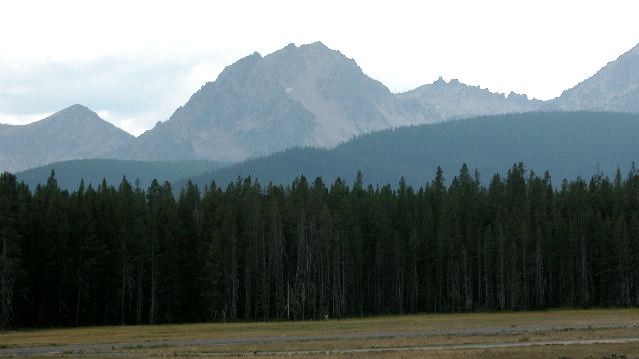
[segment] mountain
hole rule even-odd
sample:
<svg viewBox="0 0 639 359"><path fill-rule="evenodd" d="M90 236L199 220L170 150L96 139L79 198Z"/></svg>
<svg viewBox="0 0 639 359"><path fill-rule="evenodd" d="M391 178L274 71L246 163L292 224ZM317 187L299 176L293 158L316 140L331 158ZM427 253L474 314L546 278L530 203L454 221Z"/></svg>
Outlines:
<svg viewBox="0 0 639 359"><path fill-rule="evenodd" d="M525 95L511 93L507 95L464 84L457 80L445 81L441 78L435 82L404 93L393 94L381 83L368 77L355 62L338 51L330 49L320 42L298 46L291 44L267 56L255 53L226 68L214 82L207 83L167 120L144 134L128 147L118 152L114 157L149 160L156 159L205 159L237 162L298 146L331 148L356 136L385 129L487 115L518 113L537 111L607 111L639 113L639 45L602 69L590 79L565 92L560 98L550 101L531 100Z"/></svg>
<svg viewBox="0 0 639 359"><path fill-rule="evenodd" d="M639 115L596 112L531 112L519 114L498 115L386 130L358 137L333 149L297 148L255 159L199 176L191 177L196 184L203 186L214 180L222 187L239 176L252 176L264 184L271 182L282 184L291 183L296 176L304 175L308 178L323 177L325 181L333 181L337 176L352 182L357 171L362 169L366 182L374 184L396 183L403 176L409 184L419 185L432 178L439 165L449 181L457 174L463 163L479 170L483 183L487 184L494 173L503 173L514 163L522 162L529 168L541 173L547 170L554 176L554 182L557 186L563 178L590 177L599 170L612 177L617 167L628 169L639 153ZM184 180L176 184L178 188L184 184Z"/></svg>
<svg viewBox="0 0 639 359"><path fill-rule="evenodd" d="M114 127L83 106L75 105L39 122L24 126L0 126L0 169L18 171L55 162L74 159L105 158L148 161L153 160L167 161L200 160L234 162L299 146L330 148L355 136L379 130L409 125L437 122L466 115L523 111L532 108L524 97L515 99L458 83L437 82L397 96L381 83L368 77L355 62L338 51L330 49L320 42L298 46L291 44L267 56L254 53L225 68L215 81L207 83L198 91L165 122L158 122L154 128L135 138Z"/></svg>
<svg viewBox="0 0 639 359"><path fill-rule="evenodd" d="M75 159L99 157L118 148L122 147L134 140L133 136L102 119L95 113L82 105L73 105L42 120L26 125L13 126L9 125L0 125L0 171L17 171L38 166L57 161Z"/></svg>
<svg viewBox="0 0 639 359"><path fill-rule="evenodd" d="M366 76L353 60L318 42L297 47L292 44L265 57L255 53L225 68L215 82L207 83L197 92L165 122L160 123L142 135L128 148L117 153L116 157L136 159L206 159L232 161L269 153L300 145L309 145L325 147L333 146L355 135L385 128L439 120L439 116L428 105L407 107L382 84Z"/></svg>
<svg viewBox="0 0 639 359"><path fill-rule="evenodd" d="M382 129L440 120L440 115L428 104L407 107L393 95L388 88L381 83L366 76L354 60L348 58L338 51L330 49L320 42L298 47L292 44L264 58L265 65L286 91L289 97L300 103L315 117L313 136L303 144L329 148L356 135Z"/></svg>
<svg viewBox="0 0 639 359"><path fill-rule="evenodd" d="M291 44L267 56L254 53L225 68L214 82L206 83L165 122L158 122L154 128L135 138L111 125L83 106L75 105L34 124L19 126L0 125L0 170L17 171L54 162L73 159L106 158L150 161L205 160L227 162L237 162L296 147L331 148L354 137L376 131L404 126L418 125L479 116L537 111L568 111L583 110L639 113L639 45L606 66L589 79L566 91L558 98L551 101L530 100L526 95L493 93L477 86L468 86L456 80L447 82L442 79L404 93L394 94L381 83L367 76L354 60L320 42L298 46Z"/></svg>
<svg viewBox="0 0 639 359"><path fill-rule="evenodd" d="M564 110L579 110L610 111L639 113L639 44L613 61L609 63L590 78L563 92L561 96L551 102L549 108Z"/></svg>
<svg viewBox="0 0 639 359"><path fill-rule="evenodd" d="M138 180L141 188L146 189L151 183L153 179L157 179L161 183L165 181L174 182L186 176L191 176L218 169L227 164L209 161L130 161L99 159L89 159L87 160L75 160L58 162L17 173L18 180L25 182L32 190L36 188L38 184L45 184L53 170L59 186L63 189L71 191L77 190L81 181L84 180L85 186L92 185L95 189L104 179L109 185L118 186L124 176L133 184Z"/></svg>
<svg viewBox="0 0 639 359"><path fill-rule="evenodd" d="M485 115L525 112L540 110L544 102L536 99L529 100L527 96L518 94L512 92L508 95L491 92L487 89L482 89L478 86L470 86L462 83L456 79L447 82L441 78L431 84L425 85L404 93L398 94L398 98L407 103L413 103L419 106L428 106L435 109L441 119L455 119Z"/></svg>

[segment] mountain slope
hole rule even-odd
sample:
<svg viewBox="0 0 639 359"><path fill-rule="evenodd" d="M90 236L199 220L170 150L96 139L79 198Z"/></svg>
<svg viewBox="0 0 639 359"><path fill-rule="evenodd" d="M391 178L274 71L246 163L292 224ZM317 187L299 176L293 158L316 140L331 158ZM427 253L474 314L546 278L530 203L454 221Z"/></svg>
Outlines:
<svg viewBox="0 0 639 359"><path fill-rule="evenodd" d="M396 126L440 120L435 111L427 105L406 107L382 84L366 76L354 61L320 43L298 46L291 45L265 57L257 53L240 60L223 71L215 82L205 84L185 105L177 109L170 119L143 134L128 148L114 153L114 157L136 159L206 159L232 161L265 154L300 145L333 146L358 134Z"/></svg>
<svg viewBox="0 0 639 359"><path fill-rule="evenodd" d="M222 186L240 176L251 176L258 179L263 183L290 183L296 176L303 175L312 178L319 176L330 182L338 176L351 182L357 170L361 168L368 183L378 184L395 183L403 176L410 184L420 184L434 176L437 166L441 166L450 181L464 163L479 170L485 184L494 173L504 173L514 162L524 162L528 168L541 172L548 170L555 176L555 185L563 178L590 177L599 169L612 176L617 166L627 168L639 158L639 142L636 137L639 132L639 116L617 113L569 112L532 113L489 116L430 125L424 125L387 130L359 137L330 150L308 148L294 149L249 161L193 178L201 186L214 180Z"/></svg>
<svg viewBox="0 0 639 359"><path fill-rule="evenodd" d="M639 44L614 61L610 62L593 76L570 89L563 92L561 96L551 102L550 107L562 110L576 110L615 111L622 112L639 113Z"/></svg>
<svg viewBox="0 0 639 359"><path fill-rule="evenodd" d="M134 138L133 136L102 119L95 113L82 105L73 105L42 120L26 125L16 126L4 125L0 126L0 171L17 171L38 166L56 161L74 159L99 157L131 142Z"/></svg>
<svg viewBox="0 0 639 359"><path fill-rule="evenodd" d="M45 184L53 169L58 183L61 188L72 191L77 189L82 179L87 187L91 183L95 189L105 179L109 185L118 186L124 175L132 184L138 179L142 189L146 189L151 183L154 178L161 182L167 181L174 182L183 177L195 175L221 168L227 164L217 162L205 161L128 161L101 159L90 159L86 160L75 160L58 162L17 173L18 180L23 181L33 190L39 184Z"/></svg>
<svg viewBox="0 0 639 359"><path fill-rule="evenodd" d="M237 161L278 151L297 146L332 147L355 136L375 131L402 126L438 122L447 119L490 114L532 111L539 107L540 101L529 101L526 96L512 94L507 97L456 82L447 83L439 81L400 95L393 94L381 83L368 77L356 63L338 51L330 49L320 42L298 46L292 44L264 57L256 53L240 60L223 70L215 82L207 83L167 120L143 134L130 147L113 152L112 157L145 160L168 159L201 159Z"/></svg>
<svg viewBox="0 0 639 359"><path fill-rule="evenodd" d="M177 109L168 121L160 124L140 136L131 147L120 152L116 157L142 160L159 159L177 160L188 159L235 160L248 157L256 153L266 153L297 145L297 139L307 137L312 127L312 115L298 103L288 98L282 86L264 71L263 60L259 54L255 53L226 68L215 82L206 84L183 106Z"/></svg>
<svg viewBox="0 0 639 359"><path fill-rule="evenodd" d="M439 115L429 104L407 107L400 101L380 82L367 77L354 60L348 58L338 51L330 49L320 42L297 47L292 44L264 58L265 66L286 90L289 97L301 103L315 118L312 138L302 144L325 147L331 147L356 135L376 130L413 124L437 121L441 119Z"/></svg>

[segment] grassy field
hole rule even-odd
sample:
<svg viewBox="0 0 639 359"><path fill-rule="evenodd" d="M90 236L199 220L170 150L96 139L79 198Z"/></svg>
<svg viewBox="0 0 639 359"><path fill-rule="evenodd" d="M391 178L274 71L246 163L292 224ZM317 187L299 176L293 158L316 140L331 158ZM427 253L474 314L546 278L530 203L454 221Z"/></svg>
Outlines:
<svg viewBox="0 0 639 359"><path fill-rule="evenodd" d="M632 340L639 337L639 309L600 309L596 310L561 310L537 312L453 314L427 314L340 320L254 323L233 323L99 327L15 331L0 333L0 354L9 355L13 349L49 346L60 349L49 355L60 355L77 358L89 358L101 356L118 357L197 357L235 355L248 356L267 354L273 357L285 356L324 357L328 356L361 358L368 357L411 358L425 357L440 358L465 358L469 357L488 358L549 358L568 357L573 358L625 356L629 358L639 358L639 342L591 343L576 344L569 341L610 340ZM67 347L71 345L100 344L107 344L100 347ZM536 345L559 341L563 345ZM513 344L532 346L508 347ZM238 339L249 341L237 343Z"/></svg>

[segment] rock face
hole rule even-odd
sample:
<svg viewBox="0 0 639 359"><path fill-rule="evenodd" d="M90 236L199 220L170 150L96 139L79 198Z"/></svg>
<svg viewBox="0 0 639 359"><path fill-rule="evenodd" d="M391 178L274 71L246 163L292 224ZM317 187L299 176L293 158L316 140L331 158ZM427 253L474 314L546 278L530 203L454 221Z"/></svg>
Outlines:
<svg viewBox="0 0 639 359"><path fill-rule="evenodd" d="M468 86L454 79L447 83L440 77L436 82L422 86L397 96L407 103L416 103L420 105L430 105L436 110L442 119L454 119L484 115L526 112L538 110L543 105L543 101L534 99L530 101L527 96L518 94L512 92L508 95L493 93L486 89L482 89L478 86Z"/></svg>
<svg viewBox="0 0 639 359"><path fill-rule="evenodd" d="M381 83L366 76L354 60L348 58L338 51L330 49L320 42L298 47L292 44L264 58L265 65L269 72L285 89L288 97L302 104L306 110L313 114L313 131L304 144L322 147L331 147L356 135L387 128L435 121L440 119L439 115L428 103L417 106L406 106Z"/></svg>
<svg viewBox="0 0 639 359"><path fill-rule="evenodd" d="M536 110L539 101L530 101L524 96L496 94L456 82L440 81L397 96L381 83L368 77L355 62L338 51L330 49L320 42L299 46L291 45L264 57L256 52L226 68L215 82L207 83L167 120L141 136L129 147L115 152L112 157L143 160L161 159L165 160L202 159L225 161L237 161L299 146L332 147L355 136L383 129L441 121L445 119L490 114Z"/></svg>
<svg viewBox="0 0 639 359"><path fill-rule="evenodd" d="M312 129L312 114L305 110L302 105L288 97L282 86L265 71L263 58L259 54L255 53L226 68L215 82L206 84L183 106L177 109L168 121L157 124L155 128L141 135L130 148L126 149L120 156L124 158L137 159L157 159L176 160L197 158L202 159L217 159L238 160L252 155L267 153L299 144L298 139L307 137Z"/></svg>
<svg viewBox="0 0 639 359"><path fill-rule="evenodd" d="M99 157L118 148L128 145L134 138L133 136L102 119L95 113L82 105L74 105L32 124L18 126L0 125L0 171L18 171L50 163L55 161Z"/></svg>
<svg viewBox="0 0 639 359"><path fill-rule="evenodd" d="M614 61L609 63L590 78L580 83L571 89L564 91L560 97L552 101L549 105L551 109L568 110L584 110L607 111L639 113L639 44Z"/></svg>
<svg viewBox="0 0 639 359"><path fill-rule="evenodd" d="M318 42L298 47L291 45L265 57L255 53L226 68L215 82L207 83L166 121L140 136L129 148L116 152L113 157L133 159L201 159L235 161L262 155L296 146L310 146L331 147L356 135L386 128L432 121L440 118L428 105L407 107L381 83L366 76L354 61Z"/></svg>

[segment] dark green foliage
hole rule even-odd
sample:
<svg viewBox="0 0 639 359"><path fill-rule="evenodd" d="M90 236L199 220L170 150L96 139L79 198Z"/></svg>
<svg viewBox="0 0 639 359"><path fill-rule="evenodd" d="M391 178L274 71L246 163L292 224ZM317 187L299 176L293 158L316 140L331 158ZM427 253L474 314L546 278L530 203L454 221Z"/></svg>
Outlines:
<svg viewBox="0 0 639 359"><path fill-rule="evenodd" d="M26 183L29 187L34 188L39 184L45 184L48 177L53 169L56 173L58 184L61 188L71 191L77 189L82 179L86 185L92 184L95 188L105 179L107 183L116 184L125 176L133 182L137 180L142 188L147 188L154 179L165 181L174 182L180 179L225 167L226 163L210 161L133 161L102 159L89 159L87 160L79 160L63 161L23 171L16 174L18 180Z"/></svg>
<svg viewBox="0 0 639 359"><path fill-rule="evenodd" d="M632 166L627 176L618 171L613 180L598 174L587 182L578 178L554 188L548 173L538 176L520 164L512 165L505 176L494 175L487 186L482 186L479 174L463 164L457 175L447 178L439 167L433 180L415 190L403 177L396 186L366 187L359 171L352 186L339 178L327 185L320 177L310 181L302 175L288 186L262 185L250 178L238 178L222 190L213 182L201 188L189 182L176 198L171 184L153 181L145 191L123 178L116 189L104 181L95 189L82 183L73 194L59 188L54 174L32 192L11 174L0 174L0 327L26 327L250 320L312 319L397 313L520 310L562 307L639 306L639 172Z"/></svg>
<svg viewBox="0 0 639 359"><path fill-rule="evenodd" d="M0 331L8 328L14 320L15 311L22 309L20 300L24 287L24 277L21 248L23 244L23 236L28 230L25 219L30 203L30 195L26 186L17 183L14 176L5 173L0 175Z"/></svg>
<svg viewBox="0 0 639 359"><path fill-rule="evenodd" d="M503 172L513 163L523 162L530 168L538 171L547 170L557 178L575 179L579 176L588 178L600 170L611 176L618 166L626 171L639 153L639 115L598 112L534 112L529 113L487 116L477 118L393 129L360 136L332 149L297 148L252 160L191 178L201 188L213 179L220 185L224 186L240 176L252 176L266 183L289 184L301 173L310 178L320 176L326 179L342 178L352 184L357 168L367 175L366 181L374 185L395 184L398 178L404 177L407 183L413 186L422 186L424 179L431 177L438 166L442 166L445 173L454 173L465 163L470 163L485 176ZM491 177L482 177L482 184L488 185ZM186 182L179 182L176 187L181 188Z"/></svg>

